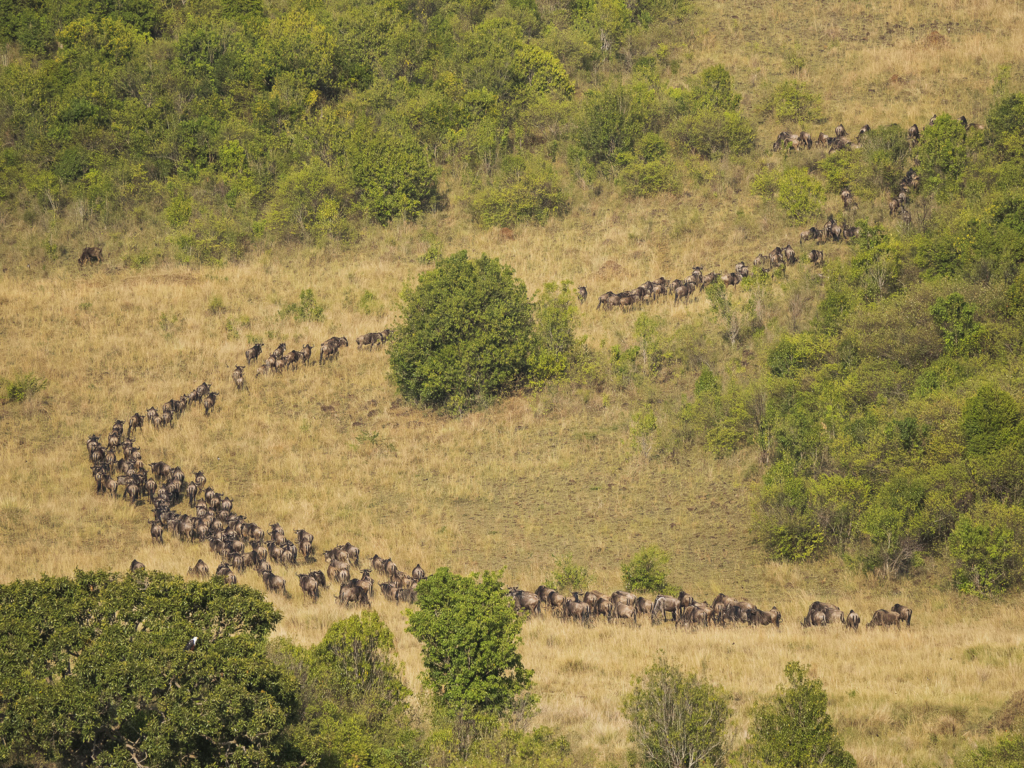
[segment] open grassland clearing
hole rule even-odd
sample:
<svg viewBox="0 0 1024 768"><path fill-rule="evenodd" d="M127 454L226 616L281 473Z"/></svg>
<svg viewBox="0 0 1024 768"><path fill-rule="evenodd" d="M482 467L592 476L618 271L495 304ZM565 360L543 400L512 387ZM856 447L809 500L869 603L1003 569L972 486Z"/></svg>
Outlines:
<svg viewBox="0 0 1024 768"><path fill-rule="evenodd" d="M524 659L535 670L540 707L536 721L570 735L581 762L623 764L625 724L618 705L633 679L658 652L688 670L701 669L733 695L735 739L742 742L748 705L780 683L787 660L807 662L824 681L846 745L863 765L951 765L950 755L975 736L1010 696L1024 658L1018 633L1019 598L982 604L939 588L949 577L935 568L897 586L852 573L836 560L801 567L770 564L749 539L750 492L760 471L756 451L745 448L723 460L687 449L643 463L629 443L630 416L640 396L653 399L666 429L692 391L695 374L687 365L652 382L596 390L548 388L453 420L400 402L386 377L386 354L344 349L336 362L254 379L237 394L227 380L250 335L294 347L338 334L353 336L394 321L394 303L385 300L379 315L356 312L345 299L380 285L371 252L363 264L244 265L212 270L167 269L137 273L100 270L83 278L74 270L10 280L0 316L5 338L18 338L20 352L3 360L0 376L27 369L50 381L47 388L15 408L4 408L0 429L0 534L16 554L3 561L2 580L101 568L121 571L135 557L151 568L182 574L199 558L217 562L205 546L149 541L149 507L94 495L83 438L205 381L224 394L209 418L194 406L169 429L143 428L137 441L147 459L205 471L211 486L232 496L236 510L265 527L273 522L314 532L319 549L352 540L367 561L374 553L395 558L406 571L419 562L430 572L445 565L461 572L504 568L506 582L530 589L550 577L555 557L570 554L590 570L592 586L609 592L620 586L619 564L643 546L655 543L671 554L670 581L707 600L720 591L782 610L783 630L732 628L693 632L660 625L577 627L546 616L525 626ZM915 606L914 626L901 632L806 630L798 625L814 598L856 608L867 623L873 610L899 601ZM328 596L315 606L300 597L294 574L308 567L282 571L293 599L270 598L286 615L277 631L303 644L317 643L331 622L347 613ZM631 340L636 313L600 312L586 308L581 329L597 346ZM404 631L404 612L376 596L375 605L395 634L407 682L418 691L419 645ZM328 307L323 323L296 323L277 315L308 284ZM704 298L697 306L653 308L669 325L711 323ZM739 353L719 373L742 377L744 360ZM244 315L238 338L225 329L226 319ZM244 573L240 582L262 588L255 574ZM636 267L622 278L628 285L643 273ZM221 298L224 310L209 311L213 295ZM808 265L789 270L792 285Z"/></svg>

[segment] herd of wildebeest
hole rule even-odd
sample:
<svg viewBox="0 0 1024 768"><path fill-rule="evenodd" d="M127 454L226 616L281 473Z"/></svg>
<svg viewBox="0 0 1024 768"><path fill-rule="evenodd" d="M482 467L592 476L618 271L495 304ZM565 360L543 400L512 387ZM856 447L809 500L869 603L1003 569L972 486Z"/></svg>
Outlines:
<svg viewBox="0 0 1024 768"><path fill-rule="evenodd" d="M148 421L154 428L171 426L194 403L202 404L206 417L214 410L218 395L204 382L192 391L141 414L115 421L104 447L96 434L86 440L97 492L115 495L123 487L123 499L137 505L147 497L153 506L153 519L147 523L153 541L162 544L166 532L185 542L205 542L219 562L213 570L201 559L187 571L190 578L217 578L237 584L236 571L254 570L260 574L266 590L288 596L285 578L273 572L275 565L283 569L319 562L312 532L294 529L294 541L277 522L265 529L236 512L231 498L208 485L204 472L195 470L190 481L181 469L162 461L145 464L134 436ZM539 616L544 605L556 618L588 624L597 617L636 623L644 615L653 623L670 621L678 627L738 624L781 627L782 615L775 606L766 612L749 602L719 594L709 605L684 592L650 598L622 590L606 595L596 591L561 593L543 584L533 592L509 587L508 594L518 610ZM368 569L361 566L359 548L349 542L318 553L326 569L295 574L299 588L304 597L316 601L329 583L338 587L337 602L367 606L377 591L389 600L415 603L417 584L427 575L419 563L407 574L391 559L373 555ZM735 288L752 272L742 261L730 272L720 275L697 265L685 279L647 281L633 290L601 294L597 308L628 308L671 296L674 302L685 301L718 280ZM821 145L830 152L859 147L839 124L834 135L781 132L772 148L798 150ZM801 623L807 628L838 624L857 631L862 620L854 610L844 612L837 606L815 600ZM312 360L312 345L289 351L282 342L263 362L255 376L281 372ZM839 242L858 235L860 230L829 216L824 223L800 233L800 243ZM900 182L900 193L889 202L889 214L909 221L910 194L919 188L919 175L911 169ZM797 264L796 252L789 244L753 258L753 266L764 272ZM909 626L913 609L896 603L891 610L877 609L867 627ZM236 366L230 377L237 390L245 389L244 368L258 363L264 345L258 342L244 352L246 364ZM319 365L330 361L350 345L346 337L332 336L320 345ZM357 349L381 349L392 332L388 329L357 337ZM85 248L78 264L97 263L103 258L101 247ZM840 193L846 211L857 211L857 201L847 188ZM921 131L915 124L906 132L911 148L920 140ZM824 252L816 249L809 253L810 264L824 265ZM985 126L959 118L966 129L985 130ZM579 303L587 302L587 287L577 287ZM145 569L143 563L133 559L131 570ZM858 141L871 130L866 124L858 133ZM187 502L188 510L174 511L181 502Z"/></svg>
<svg viewBox="0 0 1024 768"><path fill-rule="evenodd" d="M97 492L117 497L119 488L125 501L137 505L149 499L154 517L147 523L152 541L163 545L165 533L189 543L205 543L218 562L213 567L200 558L187 572L188 577L202 579L216 577L237 584L237 574L251 569L259 574L267 591L290 597L284 576L273 572L324 561L324 568L294 575L302 596L316 602L329 584L338 589L337 603L367 606L378 591L387 599L415 604L418 583L428 575L419 564L406 573L390 558L372 557L368 568L362 566L360 548L349 542L318 552L313 534L303 529L294 530L294 539L276 522L265 529L236 511L231 496L213 489L203 471L194 469L190 480L182 469L163 461L146 464L135 437L148 421L138 412L126 421L115 420L104 445L95 433L86 442ZM686 592L649 598L621 590L608 595L593 591L564 594L542 584L534 593L514 587L507 591L517 610L539 616L544 605L557 618L587 624L599 617L636 623L641 616L649 616L652 623L672 621L676 626L704 626L734 624L781 627L782 617L776 606L765 612L749 602L719 594L711 603L699 602ZM217 397L205 381L189 393L164 405L162 415L153 407L146 412L152 427L169 426L195 403L201 403L209 417ZM857 630L861 620L854 610L844 614L837 606L815 601L802 624L809 627L840 623ZM891 611L877 610L868 627L910 625L911 609L896 604ZM309 361L309 344L302 353L286 353L282 344L271 355L271 360L286 360L284 367ZM330 360L344 344L335 336L321 346L321 364ZM360 337L359 346L371 348L387 341L388 332ZM245 351L246 362L257 363L263 345L258 344ZM232 376L238 390L244 387L239 366ZM142 561L132 560L130 571L146 569ZM268 370L279 370L275 362Z"/></svg>

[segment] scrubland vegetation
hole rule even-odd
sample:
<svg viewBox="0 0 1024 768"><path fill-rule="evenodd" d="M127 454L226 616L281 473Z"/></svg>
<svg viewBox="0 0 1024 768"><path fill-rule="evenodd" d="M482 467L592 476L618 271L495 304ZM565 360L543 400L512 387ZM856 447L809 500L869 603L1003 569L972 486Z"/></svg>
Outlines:
<svg viewBox="0 0 1024 768"><path fill-rule="evenodd" d="M206 546L149 540L149 507L94 494L84 438L207 381L222 394L209 418L192 409L167 430L144 426L136 441L146 459L203 471L250 521L312 531L321 550L345 541L431 573L499 571L507 586L729 594L782 611L782 628L572 625L547 615L521 625L522 690L485 718L437 698L405 612L376 596L377 619L325 600L266 598L166 580L175 609L124 657L143 685L195 674L205 700L252 702L248 715L224 723L267 735L258 760L287 763L615 765L667 755L636 727L655 684L714 715L701 748L708 763L746 765L799 762L819 748L864 766L1018 765L1022 741L1020 594L1024 580L1024 69L1024 8L1014 2L823 2L795 11L787 2L376 2L0 2L0 339L0 537L4 542L4 669L68 677L54 709L111 724L122 703L74 669L114 670L127 623L108 612L152 610L128 583L89 590L137 558L151 571L184 575ZM523 343L496 368L473 356L395 365L437 340L438 325L416 321L468 274L463 250L477 270L522 281L507 294ZM37 577L73 575L88 572L59 594L76 596L83 613L54 614L58 627L92 611L96 631L30 647L11 643ZM717 283L685 302L596 311L597 296L661 277L730 271L743 260L753 272L735 288ZM236 393L228 375L251 344L315 345L336 334L353 342L334 362L254 379ZM914 625L896 632L798 626L816 598L870 615L897 602L914 605ZM179 647L217 622L186 609L203 588L207 606L226 600L255 623L192 669ZM830 134L842 122L859 148L770 151L780 130ZM786 725L786 702L825 707L814 681L821 681L831 719L810 737ZM860 235L818 246L798 236L831 213ZM0 727L0 760L14 738L44 738L31 716ZM762 274L753 258L790 243L799 262ZM68 728L53 744L87 762L91 733ZM388 351L356 351L356 335L398 328ZM170 746L189 713L172 710L151 733ZM215 744L187 743L204 765L240 736L224 731ZM908 170L920 176L900 217L889 212ZM103 247L102 262L78 266L82 248ZM206 677L230 667L231 696ZM434 279L436 293L417 305L411 290ZM346 649L372 646L370 673ZM238 582L262 590L260 578L247 571ZM575 285L591 294L577 309Z"/></svg>

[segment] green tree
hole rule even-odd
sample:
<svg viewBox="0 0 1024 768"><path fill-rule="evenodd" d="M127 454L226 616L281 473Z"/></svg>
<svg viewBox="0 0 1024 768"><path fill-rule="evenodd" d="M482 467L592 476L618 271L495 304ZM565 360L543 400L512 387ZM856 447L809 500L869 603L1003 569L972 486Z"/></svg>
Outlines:
<svg viewBox="0 0 1024 768"><path fill-rule="evenodd" d="M505 714L531 685L532 671L524 667L518 650L524 618L517 614L514 604L496 574L484 572L480 578L459 576L442 568L418 584L418 611L410 613L408 631L423 644L424 682L441 709L471 716L499 716Z"/></svg>
<svg viewBox="0 0 1024 768"><path fill-rule="evenodd" d="M964 125L946 113L937 118L936 122L924 129L917 151L922 180L928 185L943 191L950 189L960 178L967 166L966 135Z"/></svg>
<svg viewBox="0 0 1024 768"><path fill-rule="evenodd" d="M566 554L563 558L555 558L555 570L551 582L558 591L565 593L570 593L576 591L582 592L588 589L590 578L588 569L584 566L576 563L570 554Z"/></svg>
<svg viewBox="0 0 1024 768"><path fill-rule="evenodd" d="M828 701L821 681L810 678L807 668L796 662L789 662L784 670L790 687L782 687L767 701L755 707L747 747L761 765L783 768L855 768L856 761L844 748L827 709Z"/></svg>
<svg viewBox="0 0 1024 768"><path fill-rule="evenodd" d="M403 319L395 330L389 350L391 373L403 397L434 407L444 407L457 411L492 397L509 393L527 383L536 346L532 309L524 283L514 277L513 270L484 255L478 260L470 260L464 251L437 261L434 269L420 275L418 286L403 291Z"/></svg>
<svg viewBox="0 0 1024 768"><path fill-rule="evenodd" d="M970 594L998 594L1019 585L1024 577L1024 510L995 503L978 504L968 513L960 516L947 542L950 554L956 565L954 581L959 591Z"/></svg>
<svg viewBox="0 0 1024 768"><path fill-rule="evenodd" d="M931 315L942 333L943 343L947 353L953 356L965 356L976 348L983 330L977 326L974 320L975 307L967 302L962 295L954 293L944 298L938 299L930 308Z"/></svg>
<svg viewBox="0 0 1024 768"><path fill-rule="evenodd" d="M651 545L642 549L621 566L624 586L626 590L650 593L663 593L669 590L666 568L669 561L669 555L655 545Z"/></svg>
<svg viewBox="0 0 1024 768"><path fill-rule="evenodd" d="M703 680L694 673L687 676L661 658L635 679L631 692L624 699L623 712L629 723L629 738L634 746L632 764L648 768L720 768L726 764L725 727L729 716L728 697L725 691Z"/></svg>
<svg viewBox="0 0 1024 768"><path fill-rule="evenodd" d="M580 322L580 311L575 292L568 281L564 281L561 286L548 282L534 302L534 309L536 326L537 348L531 363L531 381L536 384L544 381L565 379L584 375L589 369L591 356L586 346L585 339L576 338L575 332Z"/></svg>
<svg viewBox="0 0 1024 768"><path fill-rule="evenodd" d="M0 622L4 641L0 650L0 761L33 757L68 764L195 766L233 764L268 766L280 763L289 749L283 734L295 708L295 686L263 653L264 640L281 616L257 591L218 580L194 583L164 573L145 571L125 575L77 572L73 578L46 578L0 585ZM200 639L196 651L185 651L186 642L195 635Z"/></svg>
<svg viewBox="0 0 1024 768"><path fill-rule="evenodd" d="M275 640L268 649L269 657L299 683L297 722L290 728L289 736L311 767L329 768L354 764L371 767L422 765L423 753L420 734L412 727L408 702L409 692L402 682L400 668L394 656L394 637L375 612L365 611L331 625L321 642L309 649L302 648L285 639Z"/></svg>
<svg viewBox="0 0 1024 768"><path fill-rule="evenodd" d="M1020 408L1009 394L990 386L983 386L976 395L965 402L963 417L963 433L967 449L974 454L987 454L997 450L1008 444L1013 438L1013 431L1021 419Z"/></svg>
<svg viewBox="0 0 1024 768"><path fill-rule="evenodd" d="M482 225L508 227L527 221L543 224L551 218L566 215L570 209L569 199L563 189L552 164L536 156L525 157L513 156L506 158L499 173L493 183L474 196L469 205L474 217Z"/></svg>
<svg viewBox="0 0 1024 768"><path fill-rule="evenodd" d="M990 135L990 139L999 149L1005 157L1018 158L1024 157L1024 95L1015 93L1005 97L994 104L989 111L987 119L987 129Z"/></svg>

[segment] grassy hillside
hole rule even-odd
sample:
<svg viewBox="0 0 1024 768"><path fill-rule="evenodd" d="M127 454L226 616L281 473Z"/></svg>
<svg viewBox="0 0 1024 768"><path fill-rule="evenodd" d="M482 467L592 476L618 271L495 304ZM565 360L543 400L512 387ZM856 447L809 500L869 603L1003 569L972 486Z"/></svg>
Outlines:
<svg viewBox="0 0 1024 768"><path fill-rule="evenodd" d="M662 626L576 628L548 617L526 624L524 659L536 672L540 723L570 736L576 764L626 764L625 722L618 707L633 678L657 652L724 685L733 697L733 739L743 742L750 704L782 683L785 661L799 659L823 679L840 732L861 766L951 765L958 754L993 737L992 718L1013 694L1024 663L1018 628L1020 592L987 599L958 595L943 538L936 539L917 568L892 581L872 569L866 543L858 538L798 564L772 561L751 530L764 506L765 472L795 454L764 446L739 412L757 392L776 398L768 355L785 340L833 339L789 380L818 419L830 380L857 406L811 422L828 461L799 463L791 474L812 487L823 474L864 475L865 455L843 427L873 417L881 427L916 412L932 438L902 452L880 442L870 481L876 491L906 468L975 467L956 436L965 401L989 383L1022 402L1019 321L1002 313L1020 262L982 243L957 243L994 194L1012 195L1016 160L971 134L971 171L960 186L925 190L915 197L909 225L887 216L892 187L852 170L859 226L893 236L902 271L873 295L863 285L868 239L827 245L825 268L811 267L797 233L843 207L820 148L785 156L768 151L779 130L919 124L940 112L983 123L994 103L1021 88L1024 20L1019 2L828 2L795 11L791 4L699 1L629 31L612 57L587 67L562 58L578 90L547 113L515 118L531 132L507 145L510 155L549 160L569 210L542 223L483 226L475 203L483 190L501 187L500 164L436 150L437 200L381 225L354 202L334 233L282 234L265 225L290 188L279 186L286 169L301 166L309 146L267 149L268 165L241 174L255 185L248 200L228 195L238 181L222 163L223 142L249 140L224 126L210 144L208 167L153 170L158 148L138 149L143 178L116 169L117 144L96 140L84 173L62 183L52 165L61 137L28 142L26 124L3 122L1 234L0 379L40 376L48 386L23 401L0 405L0 539L10 544L0 569L2 581L97 568L124 570L132 559L180 575L200 557L215 561L206 546L149 542L149 508L95 495L85 449L86 437L207 381L223 395L211 417L193 406L171 430L142 429L144 459L200 470L252 521L314 531L318 547L353 541L368 556L392 556L403 568L504 569L505 582L531 589L551 577L555 558L570 554L589 569L593 588L619 589L621 562L652 543L670 553L669 581L709 600L720 591L783 611L783 630L716 629L692 634ZM386 354L345 349L336 362L257 379L236 394L227 376L253 340L298 346L393 326L399 319L398 292L423 270L430 249L488 254L513 267L532 292L561 279L590 288L578 329L595 355L596 372L582 381L555 383L455 419L404 403L388 380ZM586 92L642 79L636 64L653 56L659 88L689 90L707 68L723 64L757 141L752 151L703 157L680 148L666 126L671 191L631 195L627 161L582 166L571 148ZM744 331L730 344L728 323L708 300L651 306L664 362L651 372L628 361L628 350L640 343L636 313L595 311L596 296L658 277L685 277L696 263L720 273L789 242L801 259L782 276L728 290ZM963 292L995 339L927 394L918 381L948 362L927 310L938 297ZM914 625L901 633L807 631L798 624L814 598L869 614L898 601L915 606ZM286 617L277 631L307 645L317 642L342 608L273 598ZM806 172L823 190L806 217L791 216L759 181L788 168ZM419 652L397 607L375 603L395 635L408 684L418 691ZM7 78L43 70L62 53L10 44L0 62ZM267 137L320 130L326 108L259 124ZM652 455L644 461L630 438L633 418L647 403L658 418ZM299 322L280 313L307 288L326 306L322 322ZM841 293L852 298L838 329L820 331L822 299ZM550 25L546 44L569 29L563 7L541 2L536 13ZM725 403L712 410L694 394L705 369L719 382ZM356 89L330 94L332 108L380 108ZM923 255L939 248L967 256L937 275ZM83 245L103 245L105 262L82 270L74 262ZM178 39L165 24L153 45L156 70ZM842 333L856 335L863 358L843 368ZM719 425L735 430L727 451L706 437ZM93 171L110 176L114 191L97 196ZM180 200L190 203L184 221L173 213ZM269 4L267 18L281 18L286 9Z"/></svg>

